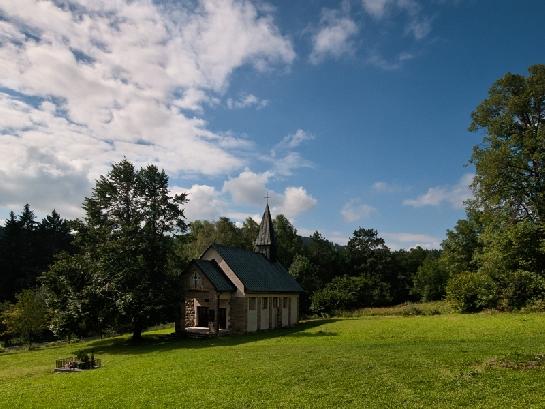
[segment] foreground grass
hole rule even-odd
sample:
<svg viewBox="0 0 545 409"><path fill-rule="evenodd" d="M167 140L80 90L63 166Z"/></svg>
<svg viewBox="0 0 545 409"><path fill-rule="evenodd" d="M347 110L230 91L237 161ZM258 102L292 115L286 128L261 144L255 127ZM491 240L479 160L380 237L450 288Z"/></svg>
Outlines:
<svg viewBox="0 0 545 409"><path fill-rule="evenodd" d="M508 314L410 316L378 316L310 321L295 329L275 331L253 335L205 340L174 340L164 337L171 330L160 330L147 334L144 344L133 347L122 337L107 340L59 346L35 351L0 354L0 407L167 407L238 408L261 407L396 407L544 407L542 392L545 385L545 360L541 354L545 352L545 314ZM68 356L81 349L92 350L103 360L103 369L71 374L52 374L55 359Z"/></svg>

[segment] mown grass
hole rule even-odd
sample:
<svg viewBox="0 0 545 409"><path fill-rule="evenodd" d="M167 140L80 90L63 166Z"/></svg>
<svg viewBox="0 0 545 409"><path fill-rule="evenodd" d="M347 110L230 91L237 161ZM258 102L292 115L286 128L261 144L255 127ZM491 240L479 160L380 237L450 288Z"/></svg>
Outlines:
<svg viewBox="0 0 545 409"><path fill-rule="evenodd" d="M521 314L502 313L469 315L453 314L404 316L368 316L310 321L295 328L245 336L235 336L204 340L175 340L167 337L170 328L147 333L143 345L131 345L124 337L51 347L29 352L0 353L0 407L20 408L29 407L176 407L221 408L282 407L313 408L351 407L355 408L444 407L544 407L545 368L541 364L545 346L545 315L537 313ZM93 350L105 366L98 370L69 374L52 374L55 359L68 356L81 349Z"/></svg>

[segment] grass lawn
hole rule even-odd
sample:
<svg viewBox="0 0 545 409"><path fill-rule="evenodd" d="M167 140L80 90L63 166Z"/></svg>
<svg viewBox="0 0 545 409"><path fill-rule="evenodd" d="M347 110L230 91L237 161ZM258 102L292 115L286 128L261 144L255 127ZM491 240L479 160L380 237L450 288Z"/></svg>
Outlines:
<svg viewBox="0 0 545 409"><path fill-rule="evenodd" d="M545 353L545 314L502 314L470 315L450 314L423 316L363 316L352 318L310 321L294 329L280 330L253 335L201 340L173 340L164 336L172 330L161 330L148 333L144 343L138 346L128 345L124 337L46 348L28 352L0 353L0 406L9 408L38 407L187 407L220 408L280 407L311 408L352 407L356 408L383 407L545 407L545 358L539 354ZM52 374L55 359L69 356L81 349L94 350L105 366L98 370L68 374Z"/></svg>

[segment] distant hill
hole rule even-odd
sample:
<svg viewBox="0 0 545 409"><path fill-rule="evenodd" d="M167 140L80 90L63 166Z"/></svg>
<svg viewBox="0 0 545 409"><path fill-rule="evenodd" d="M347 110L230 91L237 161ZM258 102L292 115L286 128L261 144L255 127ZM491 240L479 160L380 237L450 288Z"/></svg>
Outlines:
<svg viewBox="0 0 545 409"><path fill-rule="evenodd" d="M304 247L308 247L311 243L312 242L312 238L311 237L303 236L299 236L302 241ZM340 245L336 243L333 243L336 249L336 250L340 250L346 247L347 246Z"/></svg>

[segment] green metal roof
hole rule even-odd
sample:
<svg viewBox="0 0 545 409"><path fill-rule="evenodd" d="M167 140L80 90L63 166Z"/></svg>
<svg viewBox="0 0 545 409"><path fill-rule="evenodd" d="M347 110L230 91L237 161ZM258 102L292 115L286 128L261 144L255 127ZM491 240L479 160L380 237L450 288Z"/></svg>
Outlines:
<svg viewBox="0 0 545 409"><path fill-rule="evenodd" d="M232 270L242 282L247 292L290 292L294 293L303 292L303 290L299 284L279 262L271 262L267 258L260 254L243 249L216 244L211 245L221 256Z"/></svg>
<svg viewBox="0 0 545 409"><path fill-rule="evenodd" d="M194 260L194 263L199 269L209 280L218 292L232 292L236 291L236 287L234 285L227 277L223 272L215 261L210 261L204 260L198 259L200 260Z"/></svg>

